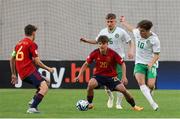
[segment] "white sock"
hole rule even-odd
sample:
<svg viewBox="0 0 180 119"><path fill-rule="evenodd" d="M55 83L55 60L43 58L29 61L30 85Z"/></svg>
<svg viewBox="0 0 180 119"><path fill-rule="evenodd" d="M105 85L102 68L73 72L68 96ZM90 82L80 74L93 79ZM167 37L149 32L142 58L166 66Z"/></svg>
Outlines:
<svg viewBox="0 0 180 119"><path fill-rule="evenodd" d="M124 96L121 92L116 92L117 96L116 106L117 105L121 105L122 101L122 100Z"/></svg>
<svg viewBox="0 0 180 119"><path fill-rule="evenodd" d="M150 93L150 89L145 85L141 85L140 88L141 91L151 105L155 103L155 102L152 97Z"/></svg>
<svg viewBox="0 0 180 119"><path fill-rule="evenodd" d="M112 90L106 89L105 90L107 94L108 94L109 98L113 99L114 97L112 92L110 91Z"/></svg>

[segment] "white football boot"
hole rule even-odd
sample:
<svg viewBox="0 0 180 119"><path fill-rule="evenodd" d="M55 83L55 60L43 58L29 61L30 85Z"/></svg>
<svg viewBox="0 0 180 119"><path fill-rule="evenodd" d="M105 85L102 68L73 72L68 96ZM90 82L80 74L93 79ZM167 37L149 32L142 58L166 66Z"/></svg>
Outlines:
<svg viewBox="0 0 180 119"><path fill-rule="evenodd" d="M109 108L112 108L113 106L114 96L112 95L113 96L109 97L107 104L108 109Z"/></svg>
<svg viewBox="0 0 180 119"><path fill-rule="evenodd" d="M31 114L34 113L40 113L40 111L39 111L35 108L29 108L27 111L27 113Z"/></svg>
<svg viewBox="0 0 180 119"><path fill-rule="evenodd" d="M113 106L114 97L112 92L108 89L105 88L106 93L107 93L109 98L107 103L107 107L110 108L114 107Z"/></svg>

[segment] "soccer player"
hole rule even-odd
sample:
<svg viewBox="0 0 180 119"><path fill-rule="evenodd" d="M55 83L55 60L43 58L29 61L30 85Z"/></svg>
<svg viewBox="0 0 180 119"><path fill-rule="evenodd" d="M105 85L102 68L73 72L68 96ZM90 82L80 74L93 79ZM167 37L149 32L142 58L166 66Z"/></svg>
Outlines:
<svg viewBox="0 0 180 119"><path fill-rule="evenodd" d="M81 41L92 44L97 44L97 40L100 35L106 35L109 39L109 44L108 46L115 51L124 59L125 59L125 53L124 49L125 43L128 43L129 47L128 52L128 58L131 59L133 58L134 52L134 44L133 39L132 41L129 35L128 35L126 31L121 28L116 26L116 15L112 13L108 13L106 17L106 23L107 27L101 30L96 38L96 40L89 39L83 38L80 39ZM112 108L113 106L113 102L114 98L113 94L110 90L106 89L106 91L109 97L107 104L108 108ZM118 93L117 91L117 95L116 108L118 109L122 109L121 102L122 104L123 94L119 92ZM120 65L118 64L117 63L116 69L118 73L118 79L121 80L122 76L122 70Z"/></svg>
<svg viewBox="0 0 180 119"><path fill-rule="evenodd" d="M140 21L137 25L137 29L132 26L127 22L126 23L125 17L121 16L120 21L124 27L125 26L130 32L132 32L135 38L136 46L136 51L135 66L134 71L135 77L140 87L140 89L143 94L146 98L154 110L158 110L158 106L156 102L153 99L151 93L155 87L157 72L156 70L158 66L158 61L160 53L160 42L157 35L151 31L152 26L153 26L152 22L148 20L144 20ZM147 86L146 84L147 81Z"/></svg>
<svg viewBox="0 0 180 119"><path fill-rule="evenodd" d="M37 88L36 94L34 95L32 103L30 107L27 111L27 113L39 113L38 109L37 109L39 104L42 100L43 98L46 94L48 90L48 84L50 80L51 79L46 79L41 76L36 67L35 64L44 69L52 73L54 72L54 69L49 67L42 63L38 55L37 49L39 48L35 42L34 43L37 27L33 25L28 25L24 28L25 34L25 38L24 38L16 44L14 51L13 50L10 62L11 74L12 72L11 78L11 82L12 84L16 84L17 82L16 71L17 71L22 81L27 83L31 84Z"/></svg>
<svg viewBox="0 0 180 119"><path fill-rule="evenodd" d="M86 61L81 68L79 74L75 79L77 82L80 76L81 76L88 66L88 64L90 64L94 61L96 65L95 66L96 69L94 74L90 80L88 84L87 91L87 99L89 103L88 108L89 106L89 109L93 108L93 104L92 103L94 95L94 89L99 87L101 86L105 86L112 91L117 91L123 93L124 96L127 102L131 105L133 110L140 111L144 109L135 105L135 102L133 98L130 94L125 87L123 83L127 83L126 72L126 66L122 58L113 50L109 48L108 47L108 38L109 37L101 35L103 36L99 36L97 41L99 46L99 48L90 53L91 54L87 57ZM116 68L117 63L122 66L122 79L120 82L117 78L117 75Z"/></svg>

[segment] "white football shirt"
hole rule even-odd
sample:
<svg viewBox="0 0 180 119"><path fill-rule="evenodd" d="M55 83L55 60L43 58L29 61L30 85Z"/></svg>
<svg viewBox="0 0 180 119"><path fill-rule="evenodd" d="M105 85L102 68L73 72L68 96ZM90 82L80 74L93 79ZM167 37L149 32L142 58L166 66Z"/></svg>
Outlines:
<svg viewBox="0 0 180 119"><path fill-rule="evenodd" d="M115 29L111 31L108 30L108 28L105 28L101 30L96 38L96 42L97 41L99 36L104 35L108 37L109 38L109 42L108 47L112 49L118 53L122 58L125 58L125 48L124 50L125 46L124 48L125 43L128 43L131 39L127 32L121 28L119 27L115 27Z"/></svg>
<svg viewBox="0 0 180 119"><path fill-rule="evenodd" d="M133 29L133 33L135 38L136 49L136 53L135 64L139 63L143 64L147 64L150 63L150 62L152 59L154 55L154 53L160 53L160 42L157 35L155 33L151 32L152 34L149 38L145 39L141 37L139 29ZM158 66L158 62L154 65Z"/></svg>

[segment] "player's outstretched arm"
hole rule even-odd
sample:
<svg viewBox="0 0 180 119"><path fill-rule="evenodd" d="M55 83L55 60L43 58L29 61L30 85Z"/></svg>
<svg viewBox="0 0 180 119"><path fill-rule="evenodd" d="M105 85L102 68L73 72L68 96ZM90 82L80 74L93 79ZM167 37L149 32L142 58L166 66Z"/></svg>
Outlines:
<svg viewBox="0 0 180 119"><path fill-rule="evenodd" d="M129 47L128 50L128 57L129 59L133 59L134 55L135 44L133 40L130 40L128 43Z"/></svg>
<svg viewBox="0 0 180 119"><path fill-rule="evenodd" d="M88 66L87 60L82 66L78 75L75 79L76 82L78 82L80 77L86 69Z"/></svg>
<svg viewBox="0 0 180 119"><path fill-rule="evenodd" d="M11 74L11 82L13 85L17 83L16 71L15 60L15 56L12 56L10 60L10 64Z"/></svg>
<svg viewBox="0 0 180 119"><path fill-rule="evenodd" d="M126 75L126 66L124 62L123 62L121 66L122 66L122 84L123 82L126 86L128 83L128 81Z"/></svg>
<svg viewBox="0 0 180 119"><path fill-rule="evenodd" d="M93 39L87 39L82 37L81 39L80 37L80 41L86 43L93 44L97 44L97 41Z"/></svg>
<svg viewBox="0 0 180 119"><path fill-rule="evenodd" d="M51 73L55 72L54 71L54 68L51 68L42 63L39 57L35 57L34 60L35 64L44 69L50 72Z"/></svg>
<svg viewBox="0 0 180 119"><path fill-rule="evenodd" d="M128 31L132 32L134 30L132 29L136 29L134 27L127 22L124 16L121 16L120 18L120 22Z"/></svg>

